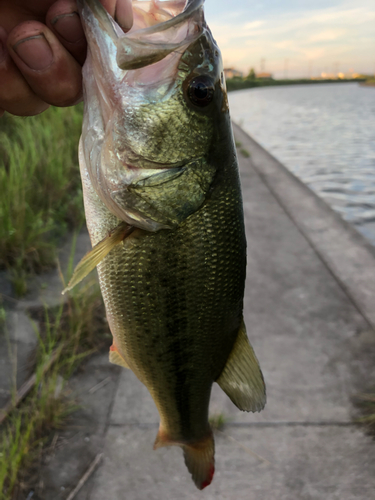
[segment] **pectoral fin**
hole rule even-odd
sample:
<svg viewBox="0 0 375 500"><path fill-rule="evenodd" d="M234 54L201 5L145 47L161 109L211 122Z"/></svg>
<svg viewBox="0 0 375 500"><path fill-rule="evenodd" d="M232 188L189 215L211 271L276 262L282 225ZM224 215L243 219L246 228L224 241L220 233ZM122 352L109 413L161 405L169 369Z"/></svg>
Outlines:
<svg viewBox="0 0 375 500"><path fill-rule="evenodd" d="M67 286L62 293L63 294L70 290L86 277L108 254L114 247L122 241L132 232L134 228L123 222L122 222L102 240L94 246L92 250L85 255L75 268L73 275Z"/></svg>
<svg viewBox="0 0 375 500"><path fill-rule="evenodd" d="M242 322L236 342L230 354L224 370L216 381L222 389L240 410L253 412L262 410L266 402L266 391L263 376L257 359L247 337L246 330L244 322Z"/></svg>

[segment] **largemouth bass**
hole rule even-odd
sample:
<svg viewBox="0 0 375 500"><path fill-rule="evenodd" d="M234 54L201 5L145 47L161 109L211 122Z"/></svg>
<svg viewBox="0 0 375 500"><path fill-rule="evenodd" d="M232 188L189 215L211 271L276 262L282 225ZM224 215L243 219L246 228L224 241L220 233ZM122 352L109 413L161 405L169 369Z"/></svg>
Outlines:
<svg viewBox="0 0 375 500"><path fill-rule="evenodd" d="M258 362L247 338L243 317L243 301L246 261L246 245L238 168L231 127L220 51L204 19L203 0L149 1L134 1L134 26L126 35L97 0L77 0L88 44L88 56L83 70L85 103L83 129L80 144L80 163L87 223L93 249L77 267L68 290L97 265L101 289L113 338L109 360L131 370L148 389L160 413L160 426L154 448L175 445L182 447L186 464L197 487L201 490L211 482L214 471L214 442L208 419L208 410L212 384L216 381L240 410L260 411L265 405L265 388Z"/></svg>

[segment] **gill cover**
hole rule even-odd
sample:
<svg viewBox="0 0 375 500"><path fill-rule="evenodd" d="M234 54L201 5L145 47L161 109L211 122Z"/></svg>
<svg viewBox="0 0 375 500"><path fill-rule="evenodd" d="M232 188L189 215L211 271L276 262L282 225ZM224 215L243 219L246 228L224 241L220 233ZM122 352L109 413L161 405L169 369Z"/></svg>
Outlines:
<svg viewBox="0 0 375 500"><path fill-rule="evenodd" d="M206 62L207 46L214 42L204 20L202 7L205 0L187 0L184 9L181 1L173 9L169 2L133 2L139 8L156 9L163 22L152 25L151 20L155 18L154 13L146 12L141 17L144 27L135 26L127 33L113 20L98 0L77 0L88 44L88 56L84 67L85 101L91 104L85 108L80 155L87 169L93 188L111 213L129 225L153 232L175 228L203 205L217 170L206 161L213 126L199 110L199 106L193 111L188 110L180 98L183 82L196 67L198 58L204 72L215 70L216 63ZM201 84L197 82L194 96L189 93L189 103L194 98L203 102ZM191 52L191 47L201 56L196 59Z"/></svg>

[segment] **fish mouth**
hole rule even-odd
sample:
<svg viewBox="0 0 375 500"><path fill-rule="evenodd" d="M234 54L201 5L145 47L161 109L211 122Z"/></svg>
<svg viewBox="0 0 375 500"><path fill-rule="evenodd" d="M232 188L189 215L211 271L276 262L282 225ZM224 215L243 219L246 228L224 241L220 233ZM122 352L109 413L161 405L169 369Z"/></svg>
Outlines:
<svg viewBox="0 0 375 500"><path fill-rule="evenodd" d="M133 3L134 21L132 29L117 40L117 64L121 70L138 69L160 61L173 52L177 52L194 42L202 32L204 20L202 8L205 0L192 0L173 2L162 2L153 0L149 2L142 2L138 1Z"/></svg>
<svg viewBox="0 0 375 500"><path fill-rule="evenodd" d="M129 34L135 31L141 31L145 34L159 33L173 27L186 21L199 9L204 5L205 0L186 0L168 1L152 0L147 2L143 1L135 0L133 4L134 21L132 29L127 33Z"/></svg>
<svg viewBox="0 0 375 500"><path fill-rule="evenodd" d="M143 1L139 0L133 1L134 22L132 28L126 33L107 12L98 0L77 0L81 12L85 18L90 18L89 10L96 20L97 27L116 48L116 59L119 70L131 70L143 68L162 60L172 53L181 52L197 39L203 31L205 24L203 12L204 0L188 0L166 1L155 0Z"/></svg>

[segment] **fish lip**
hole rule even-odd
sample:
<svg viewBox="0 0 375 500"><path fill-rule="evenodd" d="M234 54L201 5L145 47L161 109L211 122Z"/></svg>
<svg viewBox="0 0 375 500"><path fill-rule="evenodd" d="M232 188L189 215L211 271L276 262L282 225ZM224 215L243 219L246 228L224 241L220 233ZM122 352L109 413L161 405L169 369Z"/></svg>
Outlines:
<svg viewBox="0 0 375 500"><path fill-rule="evenodd" d="M172 18L154 25L139 29L134 29L135 27L127 33L120 34L115 42L116 48L116 60L118 67L122 70L134 70L150 66L164 59L169 55L185 49L199 37L206 26L203 13L204 0L188 0L183 11ZM156 39L152 35L157 35ZM181 38L178 33L183 36ZM177 39L173 38L177 35ZM171 41L167 40L171 37Z"/></svg>
<svg viewBox="0 0 375 500"><path fill-rule="evenodd" d="M125 33L122 29L101 4L99 0L77 0L78 10L83 20L84 30L88 39L89 45L98 45L99 42L103 44L103 54L97 58L102 58L105 50L110 60L109 67L113 77L120 84L128 71L149 67L173 53L178 54L196 40L204 30L206 26L203 11L204 0L187 0L183 11L169 19L151 26L139 29L135 24L130 31ZM173 66L175 74L176 65L174 60Z"/></svg>
<svg viewBox="0 0 375 500"><path fill-rule="evenodd" d="M187 0L186 4L182 12L173 18L149 27L128 32L124 32L112 16L105 10L103 6L93 0L76 0L80 16L86 4L90 10L94 18L98 20L98 16L101 10L102 15L106 12L107 22L107 29L110 24L112 29L107 33L112 39L114 41L119 38L124 36L132 38L131 37L136 34L138 39L140 35L150 35L164 31L188 20L198 10L204 5L205 0Z"/></svg>

